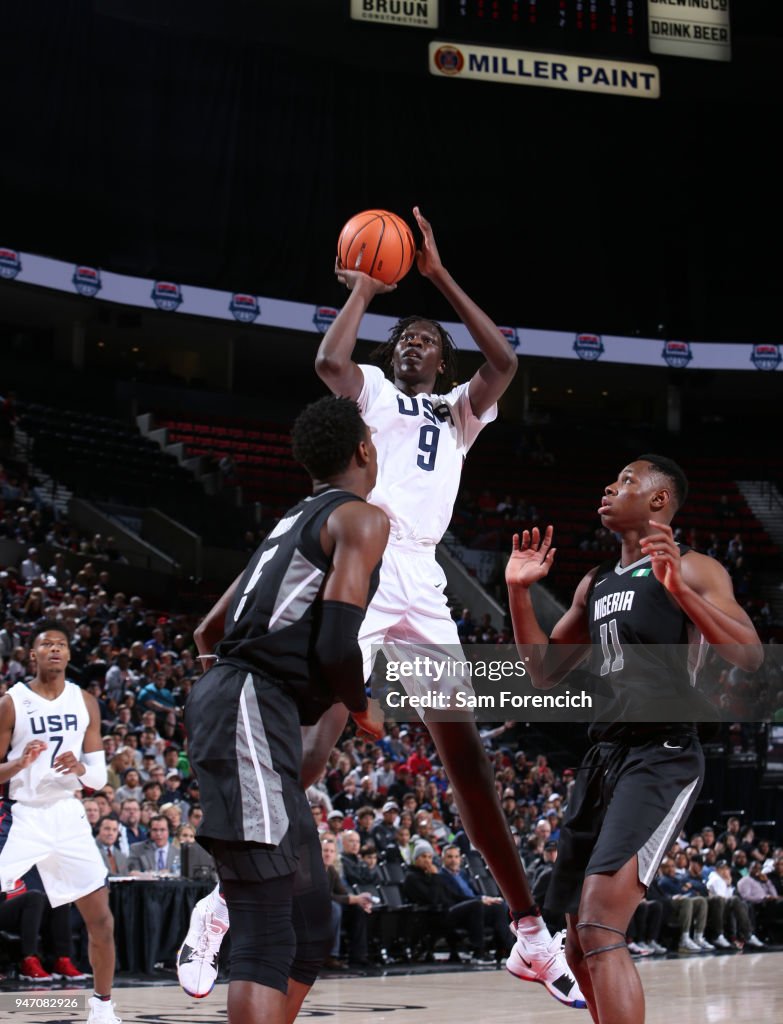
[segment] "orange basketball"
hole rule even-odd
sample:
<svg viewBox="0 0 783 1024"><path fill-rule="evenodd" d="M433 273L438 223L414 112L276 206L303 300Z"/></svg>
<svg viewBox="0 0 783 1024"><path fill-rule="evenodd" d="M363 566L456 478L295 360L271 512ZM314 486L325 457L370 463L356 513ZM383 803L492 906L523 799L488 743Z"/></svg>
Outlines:
<svg viewBox="0 0 783 1024"><path fill-rule="evenodd" d="M352 217L343 227L338 238L337 253L341 266L347 269L359 270L387 284L396 283L406 275L412 266L415 255L415 242L411 231L405 221L393 213L383 210L366 210Z"/></svg>

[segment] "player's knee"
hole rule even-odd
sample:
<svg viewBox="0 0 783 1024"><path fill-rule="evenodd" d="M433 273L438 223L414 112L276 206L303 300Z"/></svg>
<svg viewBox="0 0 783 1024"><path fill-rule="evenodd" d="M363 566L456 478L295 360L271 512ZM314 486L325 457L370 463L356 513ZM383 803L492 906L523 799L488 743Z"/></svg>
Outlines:
<svg viewBox="0 0 783 1024"><path fill-rule="evenodd" d="M618 955L628 954L624 930L612 925L599 922L580 922L578 927L582 961L586 964L587 968L592 971L599 967L607 957L614 957Z"/></svg>
<svg viewBox="0 0 783 1024"><path fill-rule="evenodd" d="M91 918L88 927L88 931L92 940L103 944L113 944L114 940L114 919L109 907L104 907Z"/></svg>

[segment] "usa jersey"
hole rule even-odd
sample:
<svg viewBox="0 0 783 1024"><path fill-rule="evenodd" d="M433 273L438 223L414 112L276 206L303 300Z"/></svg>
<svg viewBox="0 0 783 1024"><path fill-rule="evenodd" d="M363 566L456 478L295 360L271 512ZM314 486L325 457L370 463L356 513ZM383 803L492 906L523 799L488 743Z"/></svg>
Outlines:
<svg viewBox="0 0 783 1024"><path fill-rule="evenodd" d="M600 715L605 721L591 725L590 734L593 739L619 739L631 733L652 732L663 725L655 715L668 722L682 715L682 721L693 721L711 717L709 706L693 688L702 649L702 636L653 573L650 555L624 568L618 563L604 563L596 571L588 593L587 608L591 646L590 672L599 682L598 691L608 695L608 703L601 707ZM680 545L681 554L685 555L689 549Z"/></svg>
<svg viewBox="0 0 783 1024"><path fill-rule="evenodd" d="M47 743L47 748L39 754L35 761L9 780L9 795L12 800L25 804L39 805L63 798L72 798L74 792L83 786L80 777L74 774L58 774L53 767L54 760L63 753L72 752L77 760L81 760L84 739L89 723L89 715L82 690L74 683L66 680L63 692L54 700L47 700L38 695L25 682L17 682L8 692L14 704L15 721L10 748L7 755L9 761L21 757L26 745L35 739Z"/></svg>
<svg viewBox="0 0 783 1024"><path fill-rule="evenodd" d="M493 406L477 418L473 412L468 394L469 383L462 384L443 395L406 395L395 387L377 366L360 365L365 380L357 401L366 424L377 431L372 437L378 452L378 475L376 485L367 500L385 510L391 522L390 543L405 541L427 546L437 544L448 527L457 495L464 458L481 430L497 417L497 405Z"/></svg>
<svg viewBox="0 0 783 1024"><path fill-rule="evenodd" d="M292 695L298 706L302 724L313 724L334 701L320 678L312 650L317 630L321 590L332 559L323 552L319 532L332 511L346 502L363 500L351 492L332 488L305 499L289 510L266 537L251 559L237 587L226 615L224 636L215 649L218 658L249 670L263 673ZM367 600L368 604L378 585L380 562L372 574Z"/></svg>

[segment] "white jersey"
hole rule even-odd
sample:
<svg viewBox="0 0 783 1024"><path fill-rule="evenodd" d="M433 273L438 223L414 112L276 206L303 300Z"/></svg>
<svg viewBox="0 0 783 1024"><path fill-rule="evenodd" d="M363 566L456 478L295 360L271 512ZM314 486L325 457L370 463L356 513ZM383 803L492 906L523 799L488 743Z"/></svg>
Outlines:
<svg viewBox="0 0 783 1024"><path fill-rule="evenodd" d="M39 696L25 682L16 683L8 692L14 704L15 723L7 759L19 759L29 741L40 740L47 744L47 749L41 752L33 763L13 777L9 783L9 795L12 800L31 805L41 805L63 798L72 798L74 791L82 787L81 778L72 773L58 774L52 766L54 759L66 752L73 752L77 760L81 760L84 739L89 723L89 715L82 690L74 683L66 680L63 692L54 700L47 700Z"/></svg>
<svg viewBox="0 0 783 1024"><path fill-rule="evenodd" d="M477 418L473 412L468 394L469 383L461 384L446 394L409 396L397 389L377 366L360 365L365 380L357 401L366 424L377 431L372 437L378 452L378 475L376 485L367 500L385 510L391 522L390 543L408 543L417 546L434 546L440 541L450 521L459 486L464 458L483 427L497 417L497 405L493 406Z"/></svg>

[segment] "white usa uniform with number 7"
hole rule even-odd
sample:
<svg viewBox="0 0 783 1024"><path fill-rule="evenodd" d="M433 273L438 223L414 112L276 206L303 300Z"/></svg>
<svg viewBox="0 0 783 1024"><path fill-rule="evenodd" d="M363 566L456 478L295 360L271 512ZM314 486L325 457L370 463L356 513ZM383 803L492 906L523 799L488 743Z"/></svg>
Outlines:
<svg viewBox="0 0 783 1024"><path fill-rule="evenodd" d="M14 705L15 721L7 760L20 759L27 744L37 739L47 745L34 761L9 781L11 826L0 854L0 888L7 892L33 865L37 866L49 900L53 907L77 900L102 886L107 875L81 802L73 795L82 785L79 775L57 773L53 762L64 753L72 752L78 761L82 758L84 738L89 724L89 715L80 686L66 680L63 692L54 700L45 700L21 681L8 691Z"/></svg>

